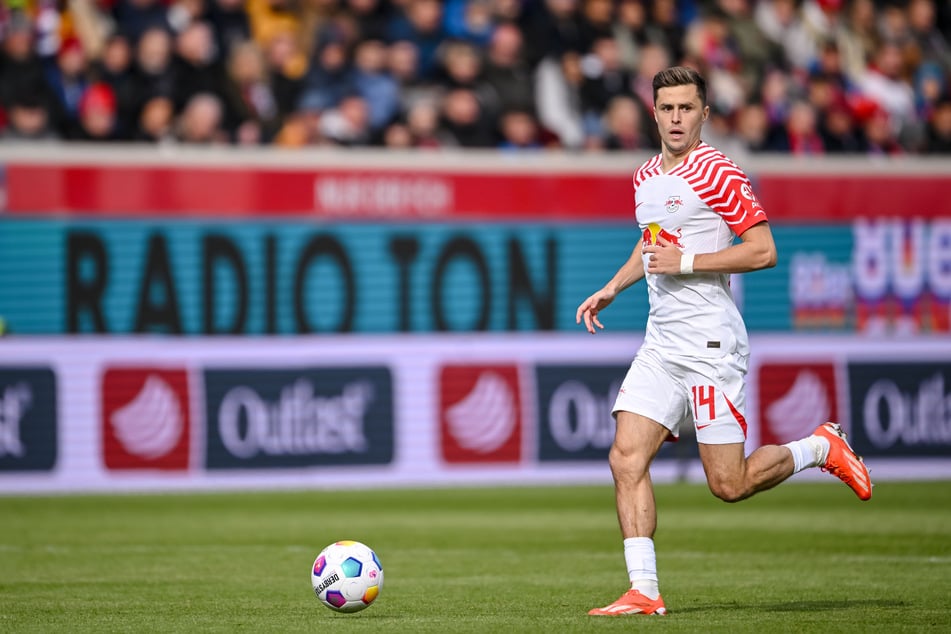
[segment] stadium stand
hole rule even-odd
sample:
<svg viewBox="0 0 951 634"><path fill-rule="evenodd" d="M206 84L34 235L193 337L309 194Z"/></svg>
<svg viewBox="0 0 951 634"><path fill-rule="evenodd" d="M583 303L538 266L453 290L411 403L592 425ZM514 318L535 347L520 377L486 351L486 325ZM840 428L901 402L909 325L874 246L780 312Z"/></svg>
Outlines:
<svg viewBox="0 0 951 634"><path fill-rule="evenodd" d="M658 69L677 62L699 68L709 80L713 114L708 139L748 151L796 154L950 154L951 145L951 4L945 0L370 0L7 0L0 9L0 140L32 140L240 145L453 148L498 148L514 152L556 148L589 153L657 148L651 117L650 79Z"/></svg>

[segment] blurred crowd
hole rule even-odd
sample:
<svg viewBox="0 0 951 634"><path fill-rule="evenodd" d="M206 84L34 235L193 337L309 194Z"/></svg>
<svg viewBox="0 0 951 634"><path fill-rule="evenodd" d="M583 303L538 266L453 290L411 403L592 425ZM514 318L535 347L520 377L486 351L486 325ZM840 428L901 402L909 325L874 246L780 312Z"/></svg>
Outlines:
<svg viewBox="0 0 951 634"><path fill-rule="evenodd" d="M704 138L725 151L776 152L795 154L951 154L951 0L367 0L5 0L0 12L0 139L239 145L534 149L555 148L588 152L654 149L660 147L651 115L653 74L674 63L694 66L708 78L711 110Z"/></svg>

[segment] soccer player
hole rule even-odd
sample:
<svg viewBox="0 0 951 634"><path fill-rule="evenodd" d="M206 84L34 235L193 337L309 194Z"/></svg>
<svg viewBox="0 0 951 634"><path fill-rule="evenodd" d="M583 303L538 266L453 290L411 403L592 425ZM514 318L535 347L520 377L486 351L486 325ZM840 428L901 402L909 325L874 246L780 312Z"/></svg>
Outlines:
<svg viewBox="0 0 951 634"><path fill-rule="evenodd" d="M821 424L811 436L783 445L762 446L746 457L743 446L746 436L744 380L748 365L748 338L745 325L730 292L729 275L773 267L778 257L766 213L754 195L748 178L729 158L701 140L701 128L709 114L704 77L684 66L662 70L653 79L654 115L662 142L662 151L634 172L635 215L642 234L629 258L606 285L579 304L575 318L592 334L603 327L598 314L623 290L646 277L650 307L645 339L621 386L613 409L617 431L608 457L615 484L616 504L631 588L612 604L589 611L590 615L667 614L659 589L653 538L656 526L656 510L649 466L665 441L678 438L680 425L694 425L701 459L711 493L731 503L773 487L805 468L818 467L839 477L864 501L872 492L868 470L851 449L838 423Z"/></svg>

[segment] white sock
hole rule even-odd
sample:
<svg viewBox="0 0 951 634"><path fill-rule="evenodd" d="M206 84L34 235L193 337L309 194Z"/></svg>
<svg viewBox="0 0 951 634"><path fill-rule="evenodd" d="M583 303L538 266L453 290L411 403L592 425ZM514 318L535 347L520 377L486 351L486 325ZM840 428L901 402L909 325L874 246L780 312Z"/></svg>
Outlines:
<svg viewBox="0 0 951 634"><path fill-rule="evenodd" d="M794 473L797 473L807 468L814 467L824 464L827 458L829 450L829 440L823 437L814 435L782 445L791 451L794 462Z"/></svg>
<svg viewBox="0 0 951 634"><path fill-rule="evenodd" d="M653 540L646 537L624 538L624 554L632 589L638 590L643 595L653 600L659 596L658 579L656 567L656 559Z"/></svg>

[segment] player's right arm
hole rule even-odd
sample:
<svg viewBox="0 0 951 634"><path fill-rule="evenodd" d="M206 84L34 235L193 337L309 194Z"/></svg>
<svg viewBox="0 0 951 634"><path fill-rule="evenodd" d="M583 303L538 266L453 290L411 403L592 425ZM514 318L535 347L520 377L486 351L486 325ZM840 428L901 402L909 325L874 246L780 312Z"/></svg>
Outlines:
<svg viewBox="0 0 951 634"><path fill-rule="evenodd" d="M645 273L642 258L642 247L643 239L639 239L633 250L631 255L607 284L580 304L576 312L576 323L580 324L583 319L586 330L592 334L596 333L596 326L599 330L604 328L598 317L599 312L610 304L619 293L645 277Z"/></svg>

